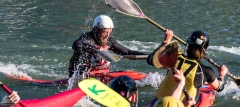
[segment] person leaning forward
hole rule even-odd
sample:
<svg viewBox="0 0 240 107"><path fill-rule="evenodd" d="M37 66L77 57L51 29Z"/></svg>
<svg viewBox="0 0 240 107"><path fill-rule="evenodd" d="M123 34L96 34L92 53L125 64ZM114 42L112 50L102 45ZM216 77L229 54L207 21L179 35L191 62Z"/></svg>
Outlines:
<svg viewBox="0 0 240 107"><path fill-rule="evenodd" d="M72 45L72 50L73 48L74 52L69 62L69 67L68 69L69 77L73 77L72 76L76 70L80 71L80 76L84 71L87 72L93 70L108 70L109 72L110 66L110 62L104 60L97 55L98 50L110 50L117 54L124 55L146 55L144 53L128 49L125 47L119 44L111 35L112 31L114 27L113 23L110 17L105 15L100 15L95 18L92 31L85 33L82 34L79 38L80 39L75 40ZM131 60L135 60L137 59L133 59Z"/></svg>
<svg viewBox="0 0 240 107"><path fill-rule="evenodd" d="M199 97L199 88L206 82L214 89L219 92L223 90L224 88L224 78L228 71L227 67L223 64L218 70L218 76L215 76L214 70L210 67L206 66L201 63L201 60L205 57L207 48L208 48L209 42L210 41L208 35L202 31L198 30L193 32L192 33L188 38L185 53L181 52L179 52L178 58L177 62L175 66L178 69L183 71L186 78L186 87L187 93L188 91L191 97L192 95L195 99L197 101ZM158 88L158 89L155 100L152 100L152 104L159 99L169 95L176 85L173 80L172 81L170 77L171 71L169 70L166 76ZM173 31L168 29L167 29L165 33L164 40L160 46L160 47L165 45L169 43L172 39L173 35ZM153 65L152 57L154 54L154 52L149 55L147 62L149 65ZM181 100L183 100L184 96L183 92L180 99Z"/></svg>

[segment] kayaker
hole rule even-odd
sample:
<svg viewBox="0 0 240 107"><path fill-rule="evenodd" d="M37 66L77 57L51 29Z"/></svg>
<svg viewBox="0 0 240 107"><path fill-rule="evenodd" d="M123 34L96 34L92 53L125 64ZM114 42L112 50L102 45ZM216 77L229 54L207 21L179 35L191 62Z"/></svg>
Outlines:
<svg viewBox="0 0 240 107"><path fill-rule="evenodd" d="M10 107L15 105L16 104L17 104L20 99L20 98L16 91L13 91L9 96L8 94L7 99L2 99L4 100L0 103L0 107Z"/></svg>
<svg viewBox="0 0 240 107"><path fill-rule="evenodd" d="M213 69L202 64L201 60L205 57L207 48L208 48L209 42L209 38L207 34L202 31L196 30L198 31L195 31L188 37L187 42L185 53L179 51L178 59L176 65L174 66L178 69L181 69L184 73L185 78L186 76L186 88L190 95L190 96L194 96L196 101L197 102L199 95L199 88L206 82L214 89L219 92L223 90L224 88L224 78L228 71L227 67L223 64L218 71L219 76L217 77L216 77ZM159 87L157 92L156 97L152 102L154 105L154 102L170 94L172 89L174 88L176 84L174 84L173 80L170 79L171 70L168 70L167 74L163 81L161 83ZM172 39L173 35L173 31L168 29L167 29L165 33L164 39L162 43L159 47L163 46L169 43ZM155 51L149 55L149 56L147 60L148 64L153 65L153 61L152 56L154 55ZM184 94L182 92L181 99L181 101L184 97Z"/></svg>
<svg viewBox="0 0 240 107"><path fill-rule="evenodd" d="M124 55L144 55L143 53L136 51L128 49L125 47L121 45L115 40L113 38L111 35L114 27L113 23L110 17L105 15L100 15L95 18L92 31L85 33L82 34L78 39L73 42L72 47L74 51L69 63L69 77L71 77L74 73L74 71L79 70L81 75L83 72L87 72L91 70L109 70L110 68L110 62L105 61L96 54L100 50L110 50L117 54Z"/></svg>
<svg viewBox="0 0 240 107"><path fill-rule="evenodd" d="M129 101L131 105L131 107L137 107L138 103L138 91L137 86L134 80L128 76L119 76L115 78L110 82L110 87L118 93Z"/></svg>
<svg viewBox="0 0 240 107"><path fill-rule="evenodd" d="M177 70L177 71L173 73L174 72L170 72L171 74L171 79L176 82L176 85L169 96L165 96L165 97L158 100L154 103L153 107L186 107L191 106L195 104L195 99L192 97L190 97L190 100L188 100L185 98L182 102L180 99L181 94L183 89L185 85L185 78L182 71L181 70Z"/></svg>

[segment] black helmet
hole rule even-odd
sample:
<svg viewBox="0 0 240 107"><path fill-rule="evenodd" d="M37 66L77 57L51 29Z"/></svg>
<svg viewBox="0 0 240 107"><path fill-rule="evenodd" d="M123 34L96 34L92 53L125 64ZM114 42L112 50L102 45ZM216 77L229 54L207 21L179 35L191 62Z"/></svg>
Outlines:
<svg viewBox="0 0 240 107"><path fill-rule="evenodd" d="M137 91L137 86L134 80L128 76L120 76L115 78L111 81L110 86L110 87L118 93L125 98L129 98L133 93Z"/></svg>
<svg viewBox="0 0 240 107"><path fill-rule="evenodd" d="M209 42L209 38L206 33L202 32L204 31L196 30L198 31L194 31L190 36L187 41L188 44L196 44L200 46L204 49L206 50L208 48Z"/></svg>

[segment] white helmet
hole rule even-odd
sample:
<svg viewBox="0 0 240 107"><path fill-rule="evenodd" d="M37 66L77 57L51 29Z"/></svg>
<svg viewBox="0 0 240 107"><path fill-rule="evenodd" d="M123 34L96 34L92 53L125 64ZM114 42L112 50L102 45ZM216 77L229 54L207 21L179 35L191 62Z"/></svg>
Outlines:
<svg viewBox="0 0 240 107"><path fill-rule="evenodd" d="M99 15L101 16L97 16L94 21L93 26L94 27L95 26L99 28L114 28L113 23L110 17L105 15Z"/></svg>

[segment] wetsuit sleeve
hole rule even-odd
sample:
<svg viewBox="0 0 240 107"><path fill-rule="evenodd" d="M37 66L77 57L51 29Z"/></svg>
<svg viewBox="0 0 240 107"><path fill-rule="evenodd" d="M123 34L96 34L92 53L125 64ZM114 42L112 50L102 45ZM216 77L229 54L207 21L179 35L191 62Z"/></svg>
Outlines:
<svg viewBox="0 0 240 107"><path fill-rule="evenodd" d="M153 53L149 54L149 55L146 61L147 61L148 64L154 66L153 63L152 58L153 60Z"/></svg>
<svg viewBox="0 0 240 107"><path fill-rule="evenodd" d="M212 68L202 65L203 72L204 76L204 80L208 82L206 83L210 83L209 84L213 82L216 78L214 70Z"/></svg>
<svg viewBox="0 0 240 107"><path fill-rule="evenodd" d="M69 65L68 69L69 77L70 77L75 73L72 71L76 70L76 65L80 63L86 63L87 58L84 57L86 57L86 53L96 53L100 50L99 49L95 47L94 43L92 42L91 38L86 38L89 36L87 35L82 35L79 39L75 40L72 45L72 50L73 48L74 52L70 60L69 61ZM86 67L86 65L81 65L81 68L78 69L85 69ZM81 60L79 59L82 58ZM80 67L79 65L78 67Z"/></svg>
<svg viewBox="0 0 240 107"><path fill-rule="evenodd" d="M117 54L124 55L148 55L141 52L132 50L131 50L121 45L115 40L113 38L109 38L110 46L109 50L110 50Z"/></svg>
<svg viewBox="0 0 240 107"><path fill-rule="evenodd" d="M91 42L86 39L82 38L84 39L79 40L79 39L75 41L74 42L72 45L72 49L74 49L76 51L82 51L91 52L95 52L99 51L99 49L95 47L95 46L91 44Z"/></svg>

